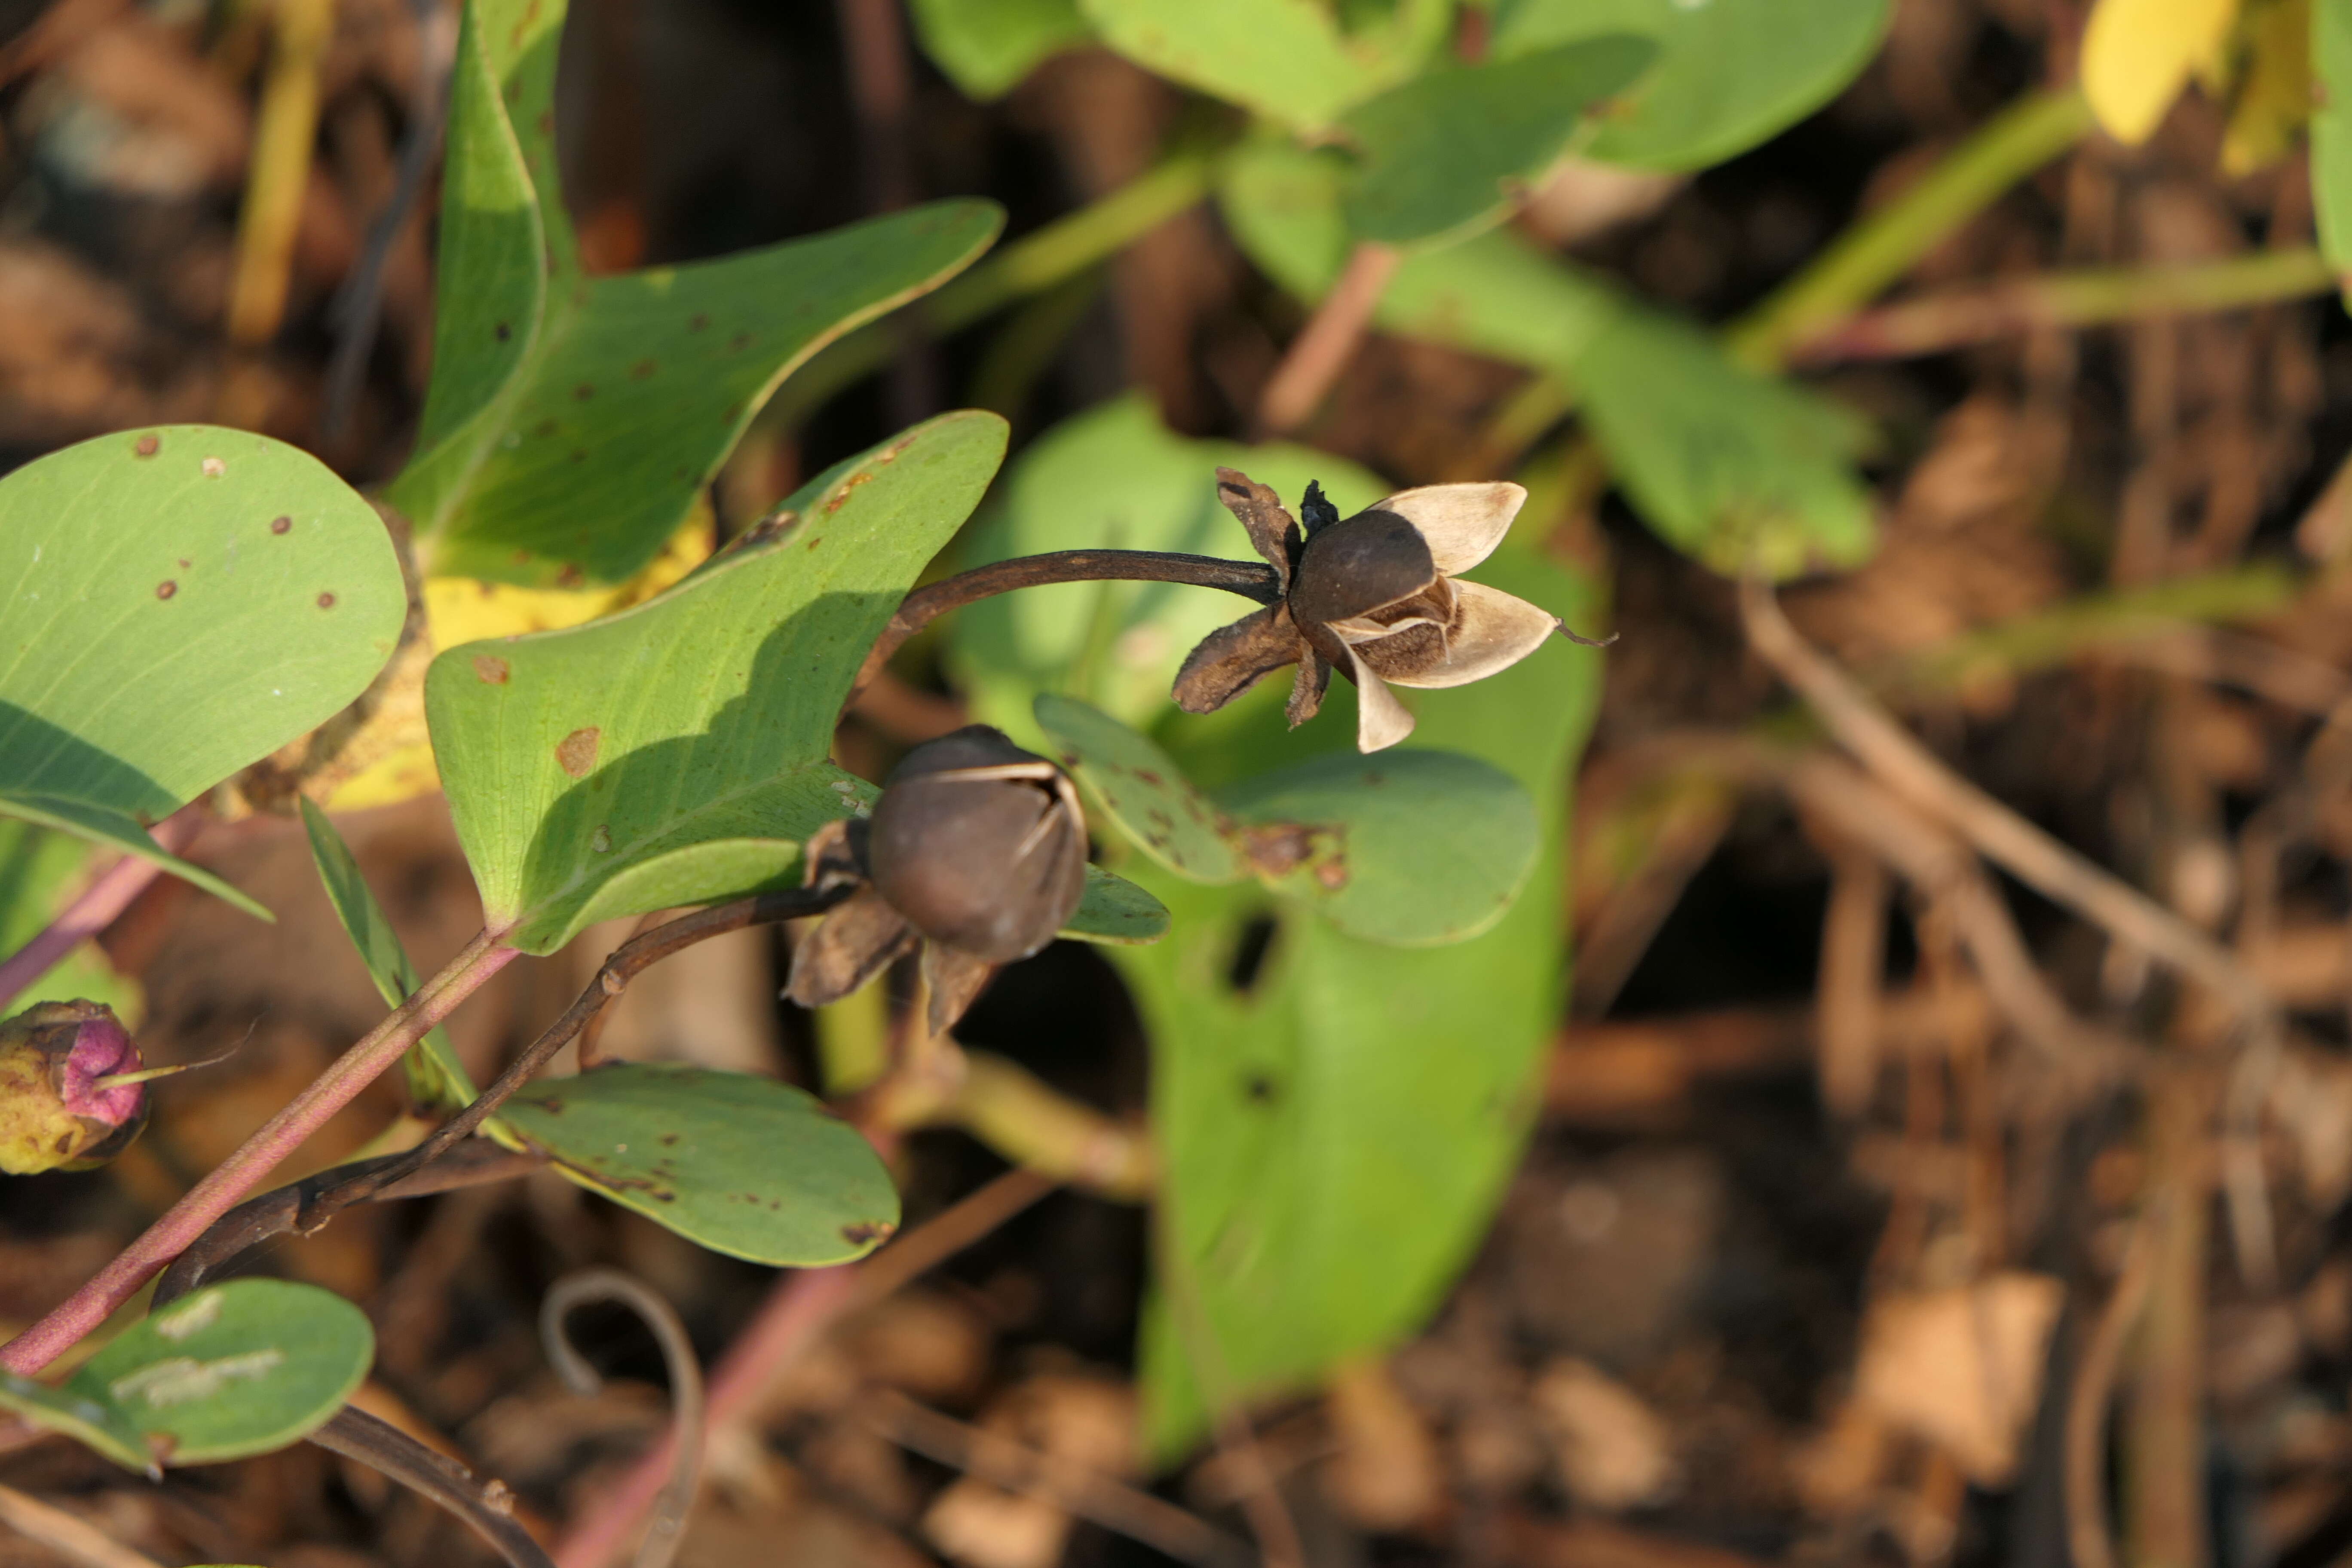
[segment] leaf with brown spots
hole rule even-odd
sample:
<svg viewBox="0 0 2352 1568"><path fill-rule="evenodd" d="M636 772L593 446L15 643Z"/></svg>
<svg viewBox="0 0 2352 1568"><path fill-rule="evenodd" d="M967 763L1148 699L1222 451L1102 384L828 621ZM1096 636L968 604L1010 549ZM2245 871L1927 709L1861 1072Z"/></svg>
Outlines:
<svg viewBox="0 0 2352 1568"><path fill-rule="evenodd" d="M526 1087L504 1107L502 1143L544 1151L564 1176L713 1250L774 1267L814 1267L850 1261L894 1234L899 1216L897 1191L866 1140L807 1093L772 1079L672 1064L614 1063L554 1083Z"/></svg>
<svg viewBox="0 0 2352 1568"><path fill-rule="evenodd" d="M775 386L827 342L939 286L992 241L1003 217L992 203L950 200L732 257L616 276L583 277L556 177L549 115L564 5L557 0L468 0L451 83L448 164L466 174L443 183L441 269L433 372L415 457L387 493L432 545L437 573L542 586L569 561L597 584L625 581L660 550Z"/></svg>
<svg viewBox="0 0 2352 1568"><path fill-rule="evenodd" d="M406 595L384 526L372 507L312 457L261 436L204 426L110 435L52 453L0 478L0 645L13 650L0 679L0 811L142 855L257 913L260 907L211 875L164 855L144 828L236 772L322 723L359 696L394 652L406 613ZM320 582L337 584L333 616L318 615Z"/></svg>

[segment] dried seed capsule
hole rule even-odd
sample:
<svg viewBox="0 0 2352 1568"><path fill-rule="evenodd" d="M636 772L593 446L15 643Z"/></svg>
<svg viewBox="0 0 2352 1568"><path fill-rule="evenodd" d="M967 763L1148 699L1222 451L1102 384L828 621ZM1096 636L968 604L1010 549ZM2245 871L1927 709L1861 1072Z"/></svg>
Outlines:
<svg viewBox="0 0 2352 1568"><path fill-rule="evenodd" d="M874 888L921 936L992 963L1009 963L1042 950L1065 924L1084 894L1087 843L1083 816L1070 782L1051 762L1019 748L992 727L972 726L915 748L890 774L871 819L866 850Z"/></svg>
<svg viewBox="0 0 2352 1568"><path fill-rule="evenodd" d="M1361 616L1418 595L1435 584L1440 574L1427 541L1410 521L1395 512L1374 509L1316 530L1304 547L1288 595L1293 615L1304 627Z"/></svg>
<svg viewBox="0 0 2352 1568"><path fill-rule="evenodd" d="M0 1172L16 1174L91 1169L107 1163L134 1140L149 1114L146 1084L121 1079L142 1071L140 1052L108 1006L79 1000L38 1004L0 1026Z"/></svg>

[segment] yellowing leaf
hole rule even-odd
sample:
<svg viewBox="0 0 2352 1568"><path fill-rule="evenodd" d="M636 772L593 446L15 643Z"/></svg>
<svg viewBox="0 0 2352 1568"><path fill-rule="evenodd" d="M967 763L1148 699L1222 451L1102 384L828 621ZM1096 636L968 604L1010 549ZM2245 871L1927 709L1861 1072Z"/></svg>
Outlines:
<svg viewBox="0 0 2352 1568"><path fill-rule="evenodd" d="M348 773L318 794L325 809L341 812L394 804L436 791L441 785L429 742L423 704L423 674L436 651L472 641L573 626L642 602L677 583L713 552L717 531L706 501L656 557L634 577L616 587L535 589L454 576L426 577L423 588L429 637L414 649L403 649L402 664L376 712L337 753Z"/></svg>
<svg viewBox="0 0 2352 1568"><path fill-rule="evenodd" d="M2098 0L2084 35L2081 84L2101 127L2119 141L2135 145L2152 133L2193 72L2210 63L2219 53L2237 8L2237 0Z"/></svg>
<svg viewBox="0 0 2352 1568"><path fill-rule="evenodd" d="M2267 166L2284 155L2311 111L2310 0L2254 0L2247 14L2243 29L2249 56L2225 134L2221 157L2221 172L2234 179Z"/></svg>

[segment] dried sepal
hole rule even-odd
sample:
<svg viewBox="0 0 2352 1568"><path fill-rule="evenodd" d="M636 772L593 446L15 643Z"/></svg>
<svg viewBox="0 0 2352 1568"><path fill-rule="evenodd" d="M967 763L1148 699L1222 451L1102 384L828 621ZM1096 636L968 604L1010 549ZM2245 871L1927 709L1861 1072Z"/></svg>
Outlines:
<svg viewBox="0 0 2352 1568"><path fill-rule="evenodd" d="M1385 679L1399 685L1428 689L1457 687L1496 674L1527 658L1559 629L1559 618L1523 600L1477 583L1454 583L1455 612L1442 636L1409 646L1406 637L1370 644L1363 648L1367 662Z"/></svg>
<svg viewBox="0 0 2352 1568"><path fill-rule="evenodd" d="M1427 486L1399 492L1374 503L1371 509L1403 517L1423 536L1438 571L1451 577L1474 568L1486 559L1500 543L1527 498L1527 490L1514 482L1496 481Z"/></svg>
<svg viewBox="0 0 2352 1568"><path fill-rule="evenodd" d="M1237 469L1220 467L1216 471L1218 500L1241 521L1257 552L1275 570L1278 593L1288 593L1294 563L1303 542L1298 526L1272 488L1253 480Z"/></svg>
<svg viewBox="0 0 2352 1568"><path fill-rule="evenodd" d="M805 1008L827 1005L862 988L911 947L917 938L906 921L872 888L861 888L832 910L800 941L793 952L785 997Z"/></svg>
<svg viewBox="0 0 2352 1568"><path fill-rule="evenodd" d="M997 966L977 956L939 942L926 943L920 964L927 998L925 1024L930 1035L939 1036L954 1026L992 978Z"/></svg>
<svg viewBox="0 0 2352 1568"><path fill-rule="evenodd" d="M1286 717L1289 727L1295 729L1317 715L1324 700L1334 665L1319 651L1308 647L1299 662L1291 694L1286 706Z"/></svg>
<svg viewBox="0 0 2352 1568"><path fill-rule="evenodd" d="M1189 713L1204 713L1217 710L1273 672L1300 660L1307 648L1286 603L1261 609L1209 635L1189 653L1173 683L1172 695L1179 707Z"/></svg>

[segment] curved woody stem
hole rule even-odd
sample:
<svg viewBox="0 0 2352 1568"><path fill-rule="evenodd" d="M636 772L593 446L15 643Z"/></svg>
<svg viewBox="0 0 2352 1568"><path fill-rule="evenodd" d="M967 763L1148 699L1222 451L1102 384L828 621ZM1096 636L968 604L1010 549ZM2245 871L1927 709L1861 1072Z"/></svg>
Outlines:
<svg viewBox="0 0 2352 1568"><path fill-rule="evenodd" d="M851 698L865 688L905 643L940 615L984 598L1026 587L1085 581L1155 581L1219 589L1269 605L1281 596L1274 569L1262 563L1163 552L1112 550L1076 550L1029 555L977 567L913 591L904 600L868 654L853 686Z"/></svg>

